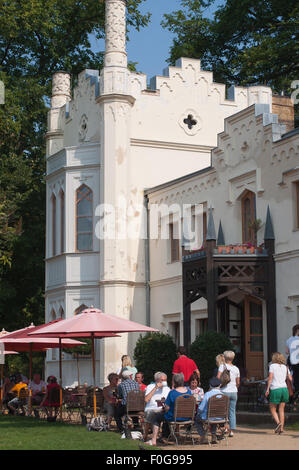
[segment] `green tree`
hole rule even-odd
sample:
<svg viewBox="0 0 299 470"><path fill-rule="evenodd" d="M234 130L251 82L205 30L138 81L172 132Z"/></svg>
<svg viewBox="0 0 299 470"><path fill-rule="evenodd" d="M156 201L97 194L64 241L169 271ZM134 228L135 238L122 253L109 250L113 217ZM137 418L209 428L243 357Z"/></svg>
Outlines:
<svg viewBox="0 0 299 470"><path fill-rule="evenodd" d="M134 355L135 365L138 371L144 372L144 383L148 384L153 381L154 372L155 373L159 371L166 373L168 378L168 384L171 384L173 363L177 359L176 352L176 346L171 336L163 333L147 333L144 337L140 336L135 346Z"/></svg>
<svg viewBox="0 0 299 470"><path fill-rule="evenodd" d="M230 340L225 334L212 331L207 331L207 332L197 337L190 347L190 356L195 362L200 370L201 380L201 384L205 391L207 391L209 387L209 379L213 376L213 372L216 367L215 359L218 354L222 354L226 350L235 350Z"/></svg>
<svg viewBox="0 0 299 470"><path fill-rule="evenodd" d="M298 78L298 31L299 5L296 0L285 2L278 0L226 0L219 4L214 0L207 1L197 0L181 0L182 9L170 14L165 15L163 25L175 34L169 61L172 65L180 57L189 57L201 59L203 68L214 72L215 81L234 83L242 85L253 84L264 84L270 86L277 92L285 91L290 92L291 83ZM214 18L208 18L205 14L208 5L216 7Z"/></svg>
<svg viewBox="0 0 299 470"><path fill-rule="evenodd" d="M93 51L91 45L91 37L104 38L105 0L85 0L80 2L73 0L0 0L0 79L5 85L5 104L0 106L0 324L10 330L26 326L32 321L37 324L44 320L44 261L45 245L45 138L48 106L50 101L51 87L51 75L58 70L67 70L74 76L86 68L101 69L103 53ZM139 7L146 0L128 0L128 27L138 29L145 26L149 20L149 14L141 15Z"/></svg>

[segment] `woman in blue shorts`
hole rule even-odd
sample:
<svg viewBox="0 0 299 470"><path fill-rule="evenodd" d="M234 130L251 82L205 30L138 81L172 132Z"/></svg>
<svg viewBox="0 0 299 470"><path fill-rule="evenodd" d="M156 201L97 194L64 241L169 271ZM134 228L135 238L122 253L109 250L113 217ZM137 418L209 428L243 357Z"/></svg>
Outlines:
<svg viewBox="0 0 299 470"><path fill-rule="evenodd" d="M276 423L275 433L281 434L284 429L285 417L284 415L285 405L289 400L289 395L286 381L287 375L292 382L292 377L289 370L286 365L286 359L281 353L277 352L272 355L272 362L270 363L267 389L265 393L266 397L269 397L270 411ZM278 407L278 414L277 411L277 405Z"/></svg>

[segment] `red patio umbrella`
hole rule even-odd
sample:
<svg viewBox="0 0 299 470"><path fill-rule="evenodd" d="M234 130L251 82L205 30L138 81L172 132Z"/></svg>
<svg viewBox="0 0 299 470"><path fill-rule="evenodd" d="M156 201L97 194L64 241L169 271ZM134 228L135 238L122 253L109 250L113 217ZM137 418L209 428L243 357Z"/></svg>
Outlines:
<svg viewBox="0 0 299 470"><path fill-rule="evenodd" d="M35 327L33 324L30 326L1 336L0 343L4 345L6 351L10 351L12 350L20 352L30 352L29 363L29 384L32 382L32 351L44 351L51 348L63 347L64 348L72 348L84 344L82 342L72 339L46 338L48 337L29 336L29 332L36 332L41 328L47 325L52 325L62 320L56 320L51 323ZM31 387L29 386L29 412L31 409ZM61 383L61 356L60 358L60 385Z"/></svg>
<svg viewBox="0 0 299 470"><path fill-rule="evenodd" d="M106 335L104 334L111 335L118 333L139 332L154 332L158 330L143 325L111 314L106 314L99 309L93 307L87 308L77 315L40 329L39 331L30 333L29 336L42 335L57 337L82 337L80 338L90 337L92 341L92 358L93 370L94 392L94 416L96 416L95 376L94 339Z"/></svg>

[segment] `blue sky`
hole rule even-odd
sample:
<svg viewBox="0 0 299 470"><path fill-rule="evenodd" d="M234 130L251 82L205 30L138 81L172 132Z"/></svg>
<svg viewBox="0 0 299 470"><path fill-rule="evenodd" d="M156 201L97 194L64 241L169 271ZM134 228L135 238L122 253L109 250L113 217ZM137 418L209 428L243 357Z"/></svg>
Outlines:
<svg viewBox="0 0 299 470"><path fill-rule="evenodd" d="M151 22L148 27L144 28L140 31L130 31L129 36L130 39L127 45L128 55L129 60L138 63L137 70L148 75L148 80L155 75L161 75L164 68L168 65L166 61L169 56L169 51L173 40L173 36L169 31L162 28L161 23L164 13L170 13L181 8L181 0L147 0L140 8L142 13L150 12L152 15ZM104 41L95 41L92 42L94 49L100 51L104 50ZM213 12L212 8L206 11L207 16ZM219 4L221 0L217 0L214 4Z"/></svg>

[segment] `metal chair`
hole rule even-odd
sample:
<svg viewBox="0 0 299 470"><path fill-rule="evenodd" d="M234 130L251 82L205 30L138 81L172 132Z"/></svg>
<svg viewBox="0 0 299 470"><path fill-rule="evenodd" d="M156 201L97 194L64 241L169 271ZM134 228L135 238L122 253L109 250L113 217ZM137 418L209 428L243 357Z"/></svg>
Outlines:
<svg viewBox="0 0 299 470"><path fill-rule="evenodd" d="M87 415L90 415L90 418L93 417L94 409L94 392L93 387L87 390L87 395L80 398L81 407L80 405L81 413L81 417L82 423L87 424ZM97 416L102 415L106 415L104 408L104 399L103 390L97 387L95 391L96 399L96 408Z"/></svg>
<svg viewBox="0 0 299 470"><path fill-rule="evenodd" d="M126 408L125 423L124 421L125 428L128 428L133 418L138 418L138 423L144 433L144 411L146 403L145 402L145 392L140 390L132 390L127 394L126 401Z"/></svg>
<svg viewBox="0 0 299 470"><path fill-rule="evenodd" d="M229 397L220 393L211 397L210 397L208 402L207 419L203 421L207 429L207 434L209 437L209 429L210 425L215 425L216 423L218 430L220 425L222 425L224 429L228 425L229 419L228 417L229 413ZM224 436L227 444L228 444L227 439L227 434L221 433L223 438ZM209 440L209 446L211 443Z"/></svg>
<svg viewBox="0 0 299 470"><path fill-rule="evenodd" d="M22 409L24 413L28 414L29 412L28 400L29 398L29 393L27 388L24 388L20 390L18 400L19 398L19 408L21 408Z"/></svg>
<svg viewBox="0 0 299 470"><path fill-rule="evenodd" d="M194 423L195 414L196 408L196 400L194 396L187 394L176 397L174 408L174 418L172 422L168 422L170 430L170 434L168 440L172 437L175 439L176 445L178 445L178 436L180 436L180 428L185 426L185 436L192 438L192 443L194 446L194 439L192 433L192 427ZM184 421L180 420L184 417Z"/></svg>

